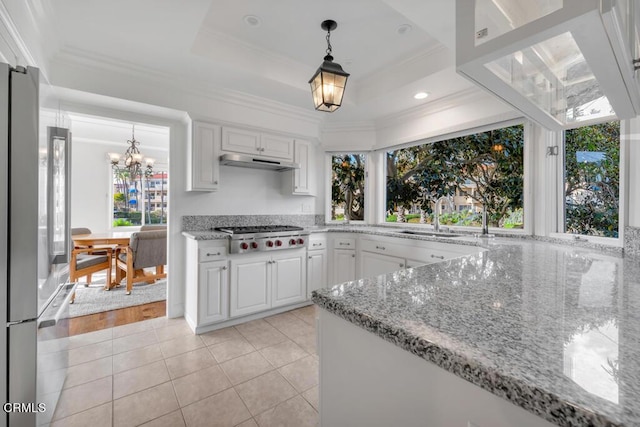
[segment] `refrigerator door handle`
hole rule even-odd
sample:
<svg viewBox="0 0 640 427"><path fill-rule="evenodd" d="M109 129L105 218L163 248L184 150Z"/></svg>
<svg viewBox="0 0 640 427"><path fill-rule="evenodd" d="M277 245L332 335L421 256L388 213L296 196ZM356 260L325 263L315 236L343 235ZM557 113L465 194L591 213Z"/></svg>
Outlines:
<svg viewBox="0 0 640 427"><path fill-rule="evenodd" d="M47 175L48 199L47 207L49 248L51 264L67 264L70 260L71 247L70 224L70 188L71 184L70 173L70 133L68 129L56 127L47 127L49 154Z"/></svg>

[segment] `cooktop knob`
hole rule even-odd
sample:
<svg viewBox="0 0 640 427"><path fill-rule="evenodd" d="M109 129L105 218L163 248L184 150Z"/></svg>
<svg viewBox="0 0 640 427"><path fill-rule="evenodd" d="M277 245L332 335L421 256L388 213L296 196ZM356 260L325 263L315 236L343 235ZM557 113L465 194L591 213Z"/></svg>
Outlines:
<svg viewBox="0 0 640 427"><path fill-rule="evenodd" d="M256 249L258 248L258 243L256 242L252 242L251 244L251 248Z"/></svg>
<svg viewBox="0 0 640 427"><path fill-rule="evenodd" d="M290 239L289 243L290 245L294 245L296 244L296 240L294 239Z"/></svg>
<svg viewBox="0 0 640 427"><path fill-rule="evenodd" d="M266 245L269 247L273 247L274 243L273 242L269 240L269 241L266 242Z"/></svg>
<svg viewBox="0 0 640 427"><path fill-rule="evenodd" d="M280 240L276 240L276 241L275 243L277 247L282 246L282 241Z"/></svg>
<svg viewBox="0 0 640 427"><path fill-rule="evenodd" d="M245 250L248 249L248 244L245 242L244 242L240 244L241 249Z"/></svg>
<svg viewBox="0 0 640 427"><path fill-rule="evenodd" d="M300 238L299 238L297 242L299 244L304 244L304 239Z"/></svg>

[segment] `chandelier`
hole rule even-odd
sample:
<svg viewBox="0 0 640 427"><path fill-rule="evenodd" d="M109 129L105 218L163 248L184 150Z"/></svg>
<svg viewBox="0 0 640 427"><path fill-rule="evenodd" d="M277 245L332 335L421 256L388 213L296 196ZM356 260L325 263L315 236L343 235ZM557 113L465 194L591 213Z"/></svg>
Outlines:
<svg viewBox="0 0 640 427"><path fill-rule="evenodd" d="M155 160L151 158L144 158L139 149L140 142L135 139L135 125L132 126L132 136L131 140L126 140L129 145L123 156L117 153L107 153L113 170L120 175L127 175L131 181L141 179L143 175L148 178L153 175L153 167ZM145 164L144 171L142 166L143 160Z"/></svg>
<svg viewBox="0 0 640 427"><path fill-rule="evenodd" d="M323 62L309 82L311 90L315 109L321 111L332 112L339 108L341 105L347 80L350 74L345 72L339 64L333 62L332 49L330 41L330 33L337 28L337 23L332 20L326 20L321 23L321 28L327 32L326 38L327 44L326 55Z"/></svg>

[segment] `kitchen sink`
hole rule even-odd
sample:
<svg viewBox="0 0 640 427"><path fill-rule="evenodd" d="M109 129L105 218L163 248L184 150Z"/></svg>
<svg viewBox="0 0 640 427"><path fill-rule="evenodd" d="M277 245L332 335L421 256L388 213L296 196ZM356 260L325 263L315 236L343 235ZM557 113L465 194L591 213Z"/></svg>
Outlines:
<svg viewBox="0 0 640 427"><path fill-rule="evenodd" d="M399 232L402 234L415 235L430 237L438 237L451 238L464 236L462 234L458 234L446 232L424 231L403 230Z"/></svg>

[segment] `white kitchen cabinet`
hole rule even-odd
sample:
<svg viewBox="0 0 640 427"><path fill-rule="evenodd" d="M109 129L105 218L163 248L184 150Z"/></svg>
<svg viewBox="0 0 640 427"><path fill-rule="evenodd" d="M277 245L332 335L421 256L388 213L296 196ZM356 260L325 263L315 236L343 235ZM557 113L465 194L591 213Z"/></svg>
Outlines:
<svg viewBox="0 0 640 427"><path fill-rule="evenodd" d="M303 301L306 299L306 270L305 253L297 250L295 255L288 252L284 254L273 255L270 265L270 273L272 293L272 307L277 307Z"/></svg>
<svg viewBox="0 0 640 427"><path fill-rule="evenodd" d="M244 257L231 260L230 297L230 316L234 317L266 310L271 307L271 287L269 275L270 257L262 255L258 257Z"/></svg>
<svg viewBox="0 0 640 427"><path fill-rule="evenodd" d="M198 323L201 324L211 323L224 320L228 318L228 273L228 263L225 259L224 261L208 262L200 263L199 272Z"/></svg>
<svg viewBox="0 0 640 427"><path fill-rule="evenodd" d="M293 138L275 134L263 133L256 131L225 126L222 130L222 150L226 152L241 153L284 160L292 161L294 155Z"/></svg>
<svg viewBox="0 0 640 427"><path fill-rule="evenodd" d="M263 156L292 161L294 157L294 143L293 138L272 134L262 133L260 141L261 155Z"/></svg>
<svg viewBox="0 0 640 427"><path fill-rule="evenodd" d="M356 238L347 235L336 235L332 237L333 246L330 269L331 284L336 284L357 279L356 278Z"/></svg>
<svg viewBox="0 0 640 427"><path fill-rule="evenodd" d="M307 298L311 299L313 291L319 289L326 287L328 285L327 278L327 257L326 240L325 236L316 234L311 236L310 235L307 256Z"/></svg>
<svg viewBox="0 0 640 427"><path fill-rule="evenodd" d="M333 254L333 272L333 278L332 283L336 284L354 280L356 279L356 252L354 248L353 250L347 249L334 249Z"/></svg>
<svg viewBox="0 0 640 427"><path fill-rule="evenodd" d="M367 277L372 277L397 271L404 268L406 264L404 258L362 251L360 255L360 277L364 278Z"/></svg>
<svg viewBox="0 0 640 427"><path fill-rule="evenodd" d="M191 239L186 240L186 282L185 305L185 318L194 332L200 326L226 320L229 316L228 307L229 291L227 250L228 240L216 240L198 241Z"/></svg>
<svg viewBox="0 0 640 427"><path fill-rule="evenodd" d="M257 155L261 154L260 145L260 133L253 131L243 129L239 129L225 126L222 130L222 150L231 152Z"/></svg>
<svg viewBox="0 0 640 427"><path fill-rule="evenodd" d="M216 191L219 187L219 158L221 131L220 126L202 122L194 121L192 129L192 137L188 147L188 164L187 191Z"/></svg>
<svg viewBox="0 0 640 427"><path fill-rule="evenodd" d="M294 162L299 164L301 168L293 170L293 189L292 193L295 195L307 195L311 194L310 181L311 174L310 165L311 165L310 158L311 145L309 142L301 140L294 140Z"/></svg>

